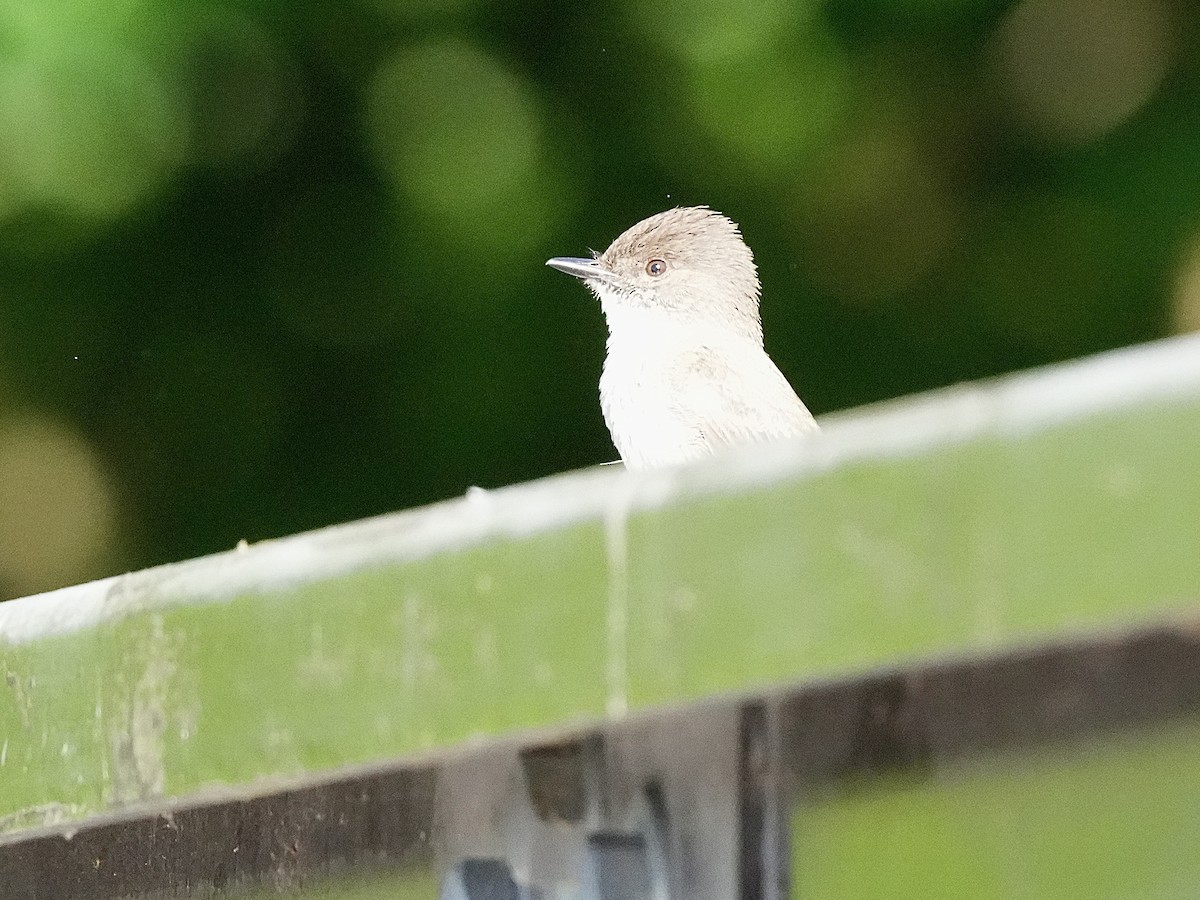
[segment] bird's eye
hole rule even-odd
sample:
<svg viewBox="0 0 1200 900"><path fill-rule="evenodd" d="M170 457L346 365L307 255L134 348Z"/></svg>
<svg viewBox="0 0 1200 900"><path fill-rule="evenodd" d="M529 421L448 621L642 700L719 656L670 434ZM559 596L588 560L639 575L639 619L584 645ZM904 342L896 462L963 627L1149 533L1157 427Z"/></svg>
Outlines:
<svg viewBox="0 0 1200 900"><path fill-rule="evenodd" d="M667 269L667 263L662 259L655 258L649 261L646 266L646 271L648 275L656 277L665 273Z"/></svg>

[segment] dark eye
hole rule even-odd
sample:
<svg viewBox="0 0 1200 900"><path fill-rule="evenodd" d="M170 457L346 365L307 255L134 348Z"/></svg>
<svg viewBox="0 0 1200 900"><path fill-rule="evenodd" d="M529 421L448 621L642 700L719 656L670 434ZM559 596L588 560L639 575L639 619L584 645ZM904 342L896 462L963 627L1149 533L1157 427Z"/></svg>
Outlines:
<svg viewBox="0 0 1200 900"><path fill-rule="evenodd" d="M667 269L667 265L664 260L656 258L649 261L646 266L646 271L648 275L657 277L665 273Z"/></svg>

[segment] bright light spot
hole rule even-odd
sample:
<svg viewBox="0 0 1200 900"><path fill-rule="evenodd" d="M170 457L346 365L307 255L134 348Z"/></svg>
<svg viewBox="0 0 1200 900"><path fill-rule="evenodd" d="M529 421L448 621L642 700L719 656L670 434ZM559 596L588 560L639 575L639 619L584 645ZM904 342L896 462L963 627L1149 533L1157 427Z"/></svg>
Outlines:
<svg viewBox="0 0 1200 900"><path fill-rule="evenodd" d="M1173 326L1176 333L1200 331L1200 232L1196 232L1185 245L1175 279L1172 309Z"/></svg>
<svg viewBox="0 0 1200 900"><path fill-rule="evenodd" d="M795 219L805 254L805 269L824 291L841 298L859 302L885 298L911 285L941 260L959 232L960 214L951 189L937 167L902 125L885 126L873 115L859 132L828 148L823 162L798 181Z"/></svg>
<svg viewBox="0 0 1200 900"><path fill-rule="evenodd" d="M17 596L60 586L99 575L98 568L112 549L115 525L114 501L107 477L85 440L63 423L45 417L23 416L0 422L0 589Z"/></svg>
<svg viewBox="0 0 1200 900"><path fill-rule="evenodd" d="M418 21L459 15L480 4L480 0L364 0L365 5L405 21Z"/></svg>
<svg viewBox="0 0 1200 900"><path fill-rule="evenodd" d="M300 91L294 71L287 65L271 34L253 21L233 11L214 6L205 8L200 20L181 27L181 46L172 51L170 62L180 82L192 118L193 156L198 162L223 165L283 149L291 141L300 103Z"/></svg>
<svg viewBox="0 0 1200 900"><path fill-rule="evenodd" d="M30 202L91 218L115 218L153 194L176 172L186 156L187 130L183 112L152 69L129 48L108 46L99 43L73 45L7 58L0 66L0 180L11 180L19 194Z"/></svg>
<svg viewBox="0 0 1200 900"><path fill-rule="evenodd" d="M724 147L742 161L776 176L789 173L813 154L824 142L845 113L849 89L848 74L838 49L823 40L777 54L717 61L697 67L690 81L689 107L692 117Z"/></svg>
<svg viewBox="0 0 1200 900"><path fill-rule="evenodd" d="M657 103L653 96L644 101L646 127L657 132L658 141L674 165L704 166L707 159L719 168L735 163L767 177L778 177L798 165L824 141L845 110L849 84L848 72L841 50L817 15L821 5L810 0L748 0L666 0L660 3L629 2L625 9L646 40L658 45L680 63L682 78L665 80ZM717 154L679 136L695 131L697 124L717 148ZM686 105L678 104L677 81Z"/></svg>
<svg viewBox="0 0 1200 900"><path fill-rule="evenodd" d="M1172 16L1161 0L1025 0L1010 13L995 35L996 66L1000 85L1027 126L1047 137L1069 143L1082 143L1104 136L1134 115L1154 94L1168 68L1174 44Z"/></svg>
<svg viewBox="0 0 1200 900"><path fill-rule="evenodd" d="M546 177L543 162L543 123L529 83L477 46L459 40L441 40L400 51L378 69L369 88L366 115L374 150L381 166L412 205L478 253L538 242L545 231Z"/></svg>
<svg viewBox="0 0 1200 900"><path fill-rule="evenodd" d="M663 45L681 58L701 65L724 61L744 60L748 54L754 56L770 55L782 37L799 29L820 5L810 0L667 0L656 3L635 1L627 7L647 38Z"/></svg>

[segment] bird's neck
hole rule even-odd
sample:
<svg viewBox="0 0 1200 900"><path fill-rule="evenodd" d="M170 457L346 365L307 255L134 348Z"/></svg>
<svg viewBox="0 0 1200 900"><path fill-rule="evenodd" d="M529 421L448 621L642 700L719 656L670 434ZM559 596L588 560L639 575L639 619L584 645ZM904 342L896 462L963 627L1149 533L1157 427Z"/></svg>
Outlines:
<svg viewBox="0 0 1200 900"><path fill-rule="evenodd" d="M762 346L761 329L754 323L725 322L701 315L650 307L634 306L626 303L608 302L602 297L602 305L609 331L609 346L631 344L657 346L680 344L695 346L713 342L750 341Z"/></svg>

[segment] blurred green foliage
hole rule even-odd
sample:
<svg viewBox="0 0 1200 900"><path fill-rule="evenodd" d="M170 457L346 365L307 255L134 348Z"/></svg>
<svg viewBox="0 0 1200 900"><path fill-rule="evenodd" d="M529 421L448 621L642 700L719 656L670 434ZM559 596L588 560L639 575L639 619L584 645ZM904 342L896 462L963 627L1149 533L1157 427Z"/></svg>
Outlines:
<svg viewBox="0 0 1200 900"><path fill-rule="evenodd" d="M183 0L7 0L0 8L0 489L0 598L275 536L614 458L595 398L605 332L598 308L581 286L542 267L547 256L598 250L633 221L672 205L708 203L739 221L761 267L767 347L816 413L1105 349L1200 325L1200 77L1199 11L1167 0L958 0L716 0L579 4L544 0L388 0L200 3Z"/></svg>

